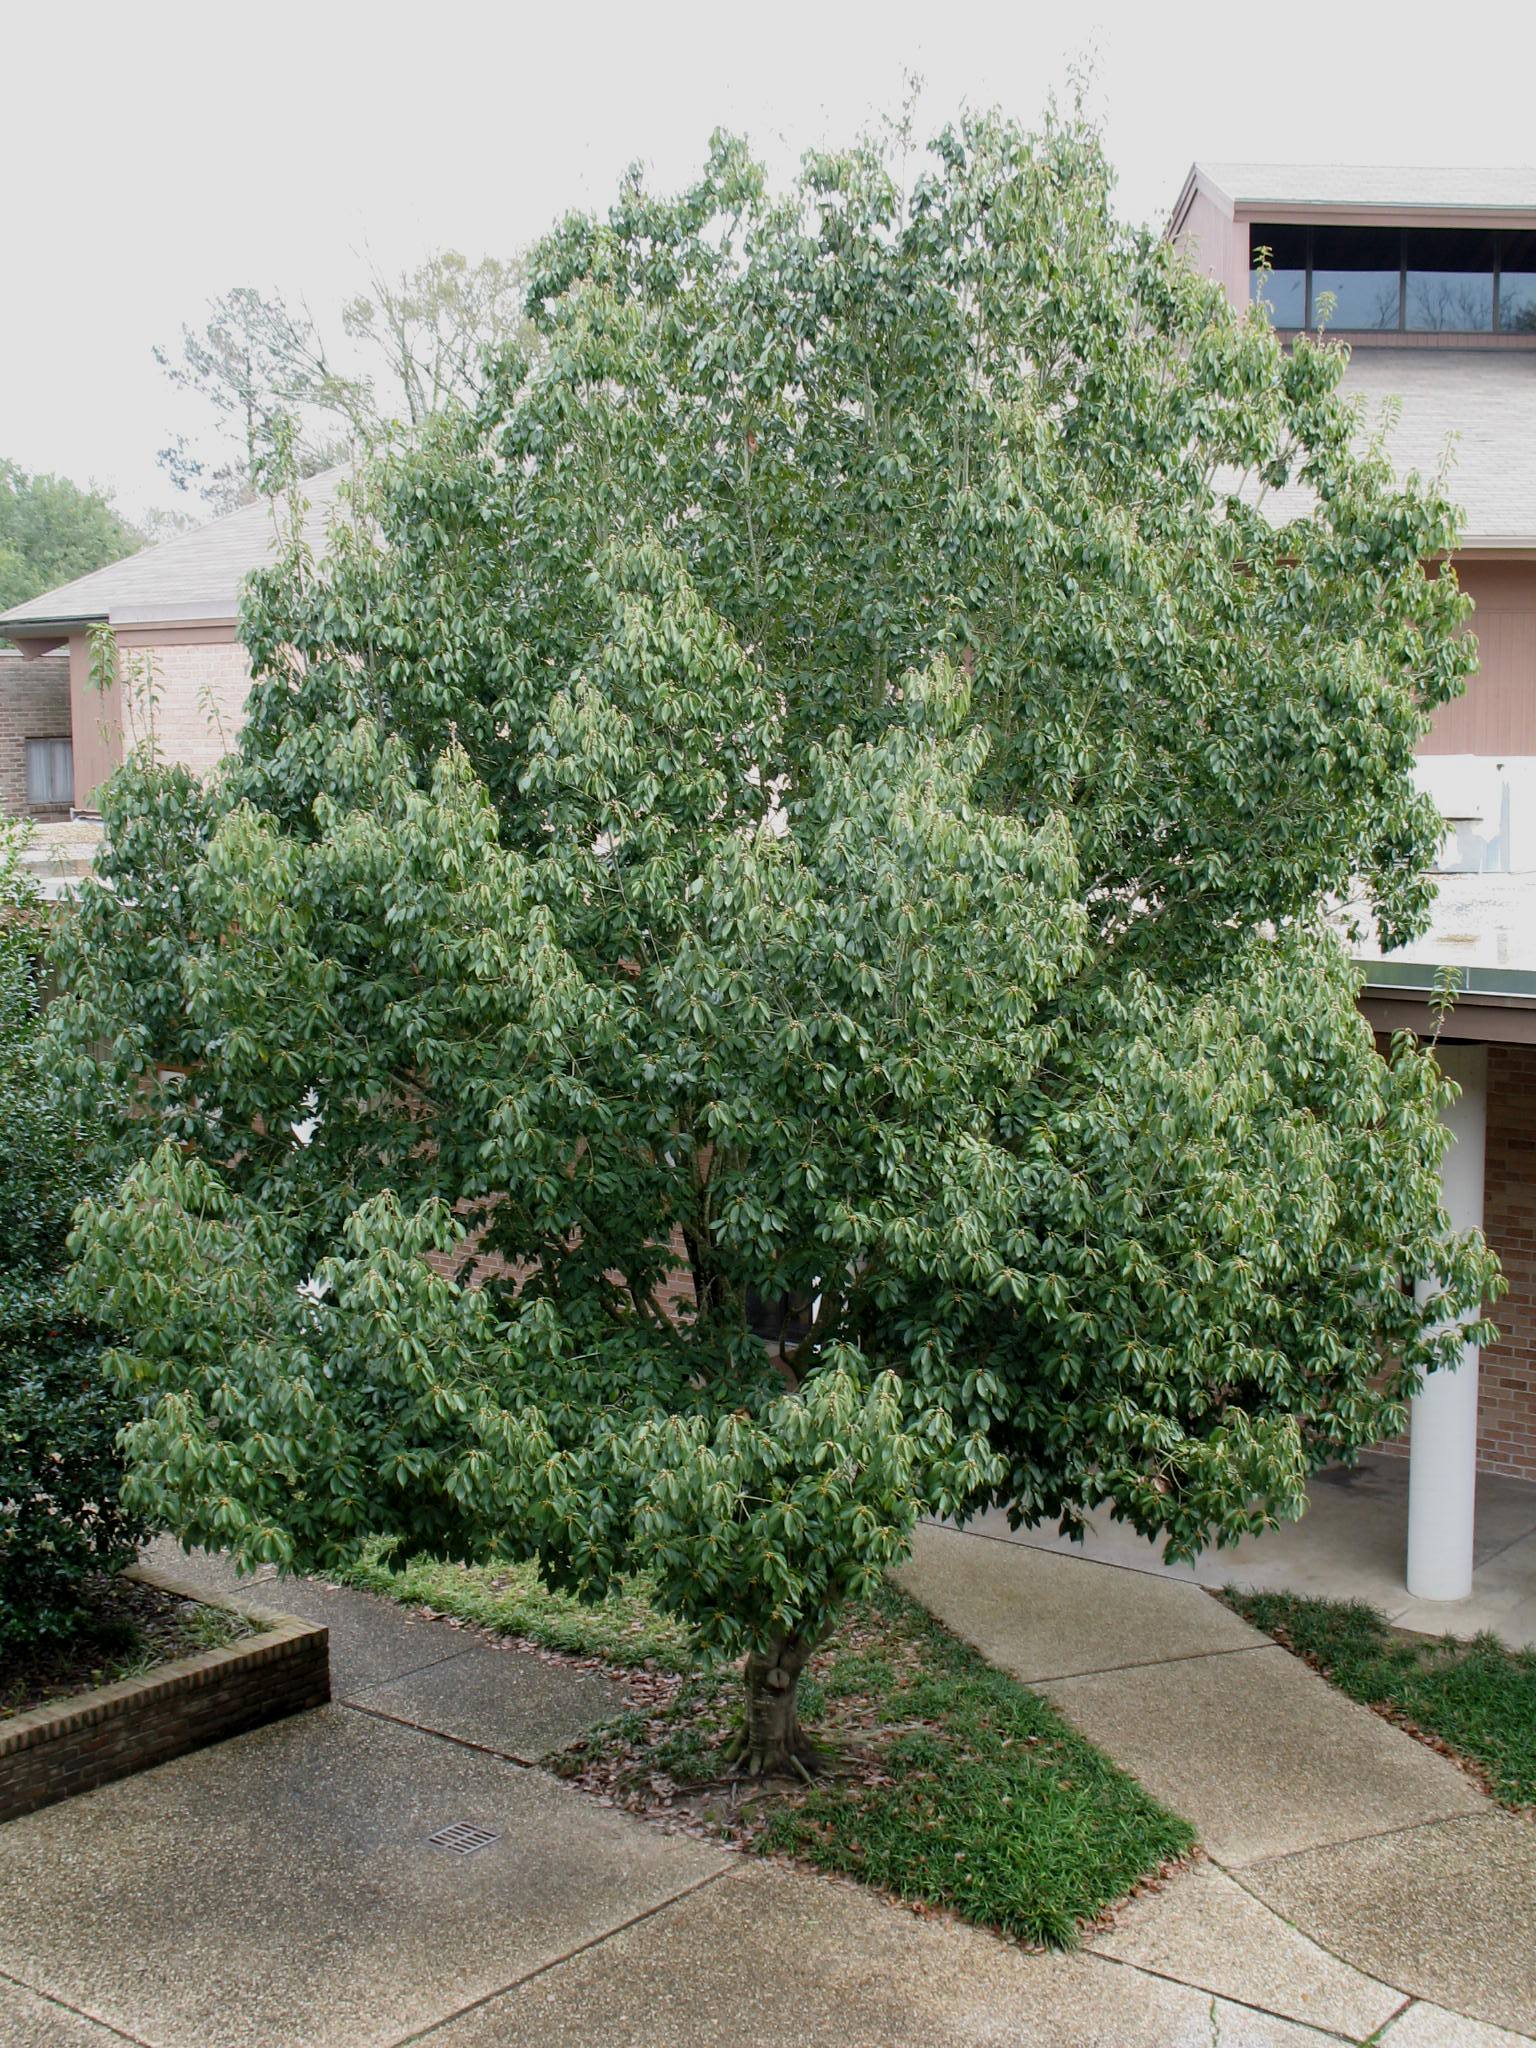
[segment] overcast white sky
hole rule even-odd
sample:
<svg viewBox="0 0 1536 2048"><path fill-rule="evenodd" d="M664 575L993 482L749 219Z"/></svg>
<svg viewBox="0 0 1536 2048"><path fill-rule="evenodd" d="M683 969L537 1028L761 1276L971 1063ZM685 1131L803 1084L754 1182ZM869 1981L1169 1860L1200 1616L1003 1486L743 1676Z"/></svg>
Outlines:
<svg viewBox="0 0 1536 2048"><path fill-rule="evenodd" d="M217 292L241 283L303 296L327 316L355 283L364 245L385 265L407 264L435 245L508 255L570 207L605 203L626 163L640 158L666 188L686 180L716 124L744 131L781 172L810 144L841 143L901 99L905 73L921 75L928 130L969 102L1032 117L1083 50L1096 51L1096 95L1128 215L1162 218L1193 158L1499 165L1536 160L1536 3L1489 0L1451 10L1399 0L1178 0L1087 0L1086 6L981 5L969 0L791 0L791 4L463 4L463 0L260 0L136 0L132 6L56 2L7 9L0 51L0 455L114 489L128 514L179 502L154 461L172 430L200 424L151 359Z"/></svg>

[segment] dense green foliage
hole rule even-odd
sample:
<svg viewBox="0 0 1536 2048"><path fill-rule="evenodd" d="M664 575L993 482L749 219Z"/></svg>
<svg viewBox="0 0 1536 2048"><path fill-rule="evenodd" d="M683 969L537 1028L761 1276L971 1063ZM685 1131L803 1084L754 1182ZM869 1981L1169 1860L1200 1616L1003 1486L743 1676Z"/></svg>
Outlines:
<svg viewBox="0 0 1536 2048"><path fill-rule="evenodd" d="M748 1804L721 1790L724 1752L739 1710L730 1676L718 1669L697 1674L663 1706L624 1716L550 1759L553 1768L644 1812L677 1807L761 1852L782 1852L1025 1941L1071 1946L1081 1926L1194 1846L1194 1833L1075 1731L1046 1699L946 1632L914 1602L889 1586L846 1612L803 1680L804 1704L837 1752L840 1768L813 1786Z"/></svg>
<svg viewBox="0 0 1536 2048"><path fill-rule="evenodd" d="M0 837L0 1651L67 1637L84 1616L93 1581L133 1560L141 1524L119 1501L122 1461L115 1438L131 1412L131 1400L102 1374L99 1339L62 1300L65 1245L74 1206L99 1183L92 1159L97 1133L77 1119L47 1068L40 1015L43 915L18 860L20 832L9 824Z"/></svg>
<svg viewBox="0 0 1536 2048"><path fill-rule="evenodd" d="M1251 1592L1228 1586L1224 1597L1240 1614L1313 1663L1352 1698L1400 1718L1475 1764L1496 1797L1512 1807L1536 1809L1536 1648L1511 1649L1488 1633L1469 1640L1412 1635L1395 1629L1369 1604L1302 1596Z"/></svg>
<svg viewBox="0 0 1536 2048"><path fill-rule="evenodd" d="M109 499L96 490L85 490L61 476L27 474L14 463L0 457L0 612L132 553L144 545L144 537L115 511Z"/></svg>
<svg viewBox="0 0 1536 2048"><path fill-rule="evenodd" d="M1459 691L1473 657L1455 578L1422 569L1455 540L1454 512L1430 487L1400 487L1339 394L1343 353L1303 337L1291 349L1114 213L1097 138L1068 121L1034 138L985 118L946 133L909 193L871 149L813 159L785 199L732 142L675 202L629 184L606 219L570 219L532 259L533 353L502 352L475 407L448 410L363 477L322 561L294 542L249 588L242 620L256 675L238 761L215 789L134 761L103 797L110 838L65 956L64 1039L136 1092L127 1180L78 1232L83 1297L126 1334L117 1369L150 1403L132 1433L135 1494L188 1536L257 1557L333 1568L374 1534L442 1555L529 1557L579 1589L645 1563L664 1603L783 1691L838 1608L902 1555L916 1517L997 1502L1071 1525L1102 1501L1181 1552L1299 1511L1308 1470L1398 1427L1419 1373L1456 1349L1442 1316L1474 1313L1492 1274L1478 1242L1449 1240L1437 1193L1439 1073L1407 1042L1378 1059L1325 907L1353 891L1391 939L1422 924L1439 821L1409 775L1429 709ZM750 1332L750 1298L814 1297L810 1334L780 1363ZM1254 499L1289 483L1301 508L1274 527Z"/></svg>

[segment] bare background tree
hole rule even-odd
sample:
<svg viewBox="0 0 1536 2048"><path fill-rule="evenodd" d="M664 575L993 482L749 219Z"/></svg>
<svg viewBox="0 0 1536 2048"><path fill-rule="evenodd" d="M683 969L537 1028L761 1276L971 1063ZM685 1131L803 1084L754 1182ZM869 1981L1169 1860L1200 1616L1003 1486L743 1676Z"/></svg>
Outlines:
<svg viewBox="0 0 1536 2048"><path fill-rule="evenodd" d="M451 400L475 395L482 351L523 332L523 263L487 257L473 263L456 250L439 250L412 269L392 276L372 265L364 289L345 302L328 330L304 302L237 286L213 301L201 326L183 328L179 346L154 351L174 385L207 399L217 419L211 450L179 434L158 457L179 490L197 493L214 512L229 509L251 497L253 468L276 412L286 413L295 424L294 450L302 474L314 474L370 440L390 421L416 425Z"/></svg>

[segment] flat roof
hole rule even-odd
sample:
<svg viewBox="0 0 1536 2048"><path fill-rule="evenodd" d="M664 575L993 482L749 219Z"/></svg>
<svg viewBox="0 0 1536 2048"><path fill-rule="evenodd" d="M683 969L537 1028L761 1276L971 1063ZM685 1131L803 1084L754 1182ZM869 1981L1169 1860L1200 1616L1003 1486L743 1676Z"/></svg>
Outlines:
<svg viewBox="0 0 1536 2048"><path fill-rule="evenodd" d="M1446 874L1438 877L1438 891L1429 928L1422 937L1388 954L1371 932L1350 948L1353 956L1364 971L1368 988L1398 992L1431 991L1438 972L1450 968L1462 993L1536 1001L1536 872L1512 874L1496 873Z"/></svg>

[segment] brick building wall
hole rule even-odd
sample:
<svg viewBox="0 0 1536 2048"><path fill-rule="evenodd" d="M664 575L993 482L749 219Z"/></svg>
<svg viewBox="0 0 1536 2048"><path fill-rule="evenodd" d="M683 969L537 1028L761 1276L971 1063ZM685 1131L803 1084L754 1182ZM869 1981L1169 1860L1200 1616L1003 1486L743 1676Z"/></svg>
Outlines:
<svg viewBox="0 0 1536 2048"><path fill-rule="evenodd" d="M68 656L59 654L30 657L0 647L0 814L7 816L67 816L68 805L40 808L29 805L26 793L25 742L29 739L68 739L71 735Z"/></svg>
<svg viewBox="0 0 1536 2048"><path fill-rule="evenodd" d="M1484 1234L1500 1260L1510 1290L1491 1309L1501 1339L1480 1354L1478 1464L1482 1472L1536 1481L1536 1046L1492 1045L1488 1047L1488 1083L1484 1188ZM1399 1438L1376 1447L1384 1452L1405 1456L1410 1445L1407 1431Z"/></svg>
<svg viewBox="0 0 1536 2048"><path fill-rule="evenodd" d="M1536 1480L1536 1046L1490 1046L1489 1053L1484 1215L1485 1235L1500 1258L1510 1290L1492 1310L1501 1340L1482 1353L1479 1402L1479 1463L1482 1470Z"/></svg>
<svg viewBox="0 0 1536 2048"><path fill-rule="evenodd" d="M120 669L125 685L125 718L130 742L142 732L144 715L142 700L145 687L151 683L156 697L154 727L162 754L202 775L234 747L242 722L251 673L246 652L237 642L148 641L131 631L119 633Z"/></svg>

